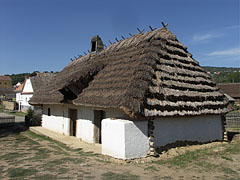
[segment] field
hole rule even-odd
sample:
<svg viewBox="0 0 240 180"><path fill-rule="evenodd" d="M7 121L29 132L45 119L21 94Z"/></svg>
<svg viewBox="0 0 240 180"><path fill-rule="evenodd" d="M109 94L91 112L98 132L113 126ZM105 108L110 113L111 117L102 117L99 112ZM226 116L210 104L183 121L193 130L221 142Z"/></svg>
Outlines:
<svg viewBox="0 0 240 180"><path fill-rule="evenodd" d="M10 128L0 128L0 179L30 179L43 180L52 179L101 179L105 180L112 179L117 180L123 179L127 180L148 179L215 179L240 179L240 139L239 135L235 137L231 143L223 143L219 142L202 145L197 145L190 147L183 147L172 149L164 153L159 158L155 158L153 162L143 163L117 163L107 160L101 155L88 152L84 152L80 149L71 149L65 145L40 135L35 134L27 130L22 132L16 127Z"/></svg>

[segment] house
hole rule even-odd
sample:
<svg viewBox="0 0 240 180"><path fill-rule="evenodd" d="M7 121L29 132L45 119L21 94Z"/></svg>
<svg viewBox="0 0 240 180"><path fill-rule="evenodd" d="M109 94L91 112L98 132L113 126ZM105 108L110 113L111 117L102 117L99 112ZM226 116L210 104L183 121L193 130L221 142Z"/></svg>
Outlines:
<svg viewBox="0 0 240 180"><path fill-rule="evenodd" d="M43 86L48 84L53 77L55 75L52 73L41 73L37 72L31 76L26 77L20 94L19 93L16 93L16 97L18 104L19 107L17 108L21 111L26 111L30 108L34 108L28 102L36 91L40 89Z"/></svg>
<svg viewBox="0 0 240 180"><path fill-rule="evenodd" d="M15 96L15 94L13 88L0 88L0 102L3 100L12 101Z"/></svg>
<svg viewBox="0 0 240 180"><path fill-rule="evenodd" d="M21 111L22 97L21 95L23 87L23 84L19 83L17 83L15 90L14 90L16 94L16 102L18 111Z"/></svg>
<svg viewBox="0 0 240 180"><path fill-rule="evenodd" d="M10 76L1 76L0 74L0 88L12 88L12 81Z"/></svg>
<svg viewBox="0 0 240 180"><path fill-rule="evenodd" d="M89 143L101 143L102 153L116 158L127 159L143 157L155 154L155 149L177 141L194 141L205 142L223 139L223 115L228 112L227 107L228 101L224 99L224 95L218 91L215 83L211 81L211 76L200 67L198 62L192 58L192 54L187 51L187 47L177 40L176 36L165 27L145 33L140 33L115 43L103 49L103 42L99 36L94 36L91 40L91 49L90 53L71 62L60 72L56 75L49 85L41 88L30 100L31 105L43 107L42 122L42 127L63 134L76 137Z"/></svg>
<svg viewBox="0 0 240 180"><path fill-rule="evenodd" d="M240 104L240 83L220 83L216 85L220 88L220 90L221 92L226 94L231 97L235 99L235 101L239 102Z"/></svg>

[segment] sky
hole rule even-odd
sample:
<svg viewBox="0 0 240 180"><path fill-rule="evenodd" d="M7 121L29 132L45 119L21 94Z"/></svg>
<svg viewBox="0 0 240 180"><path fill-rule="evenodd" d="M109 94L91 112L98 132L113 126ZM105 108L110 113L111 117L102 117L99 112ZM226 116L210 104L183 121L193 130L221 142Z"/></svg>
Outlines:
<svg viewBox="0 0 240 180"><path fill-rule="evenodd" d="M129 33L134 34L138 34L137 27L145 32L150 31L148 27L150 25L154 28L162 28L161 22L169 23L167 28L177 36L178 40L188 47L188 51L193 54L193 58L199 62L201 66L234 67L240 67L240 0L140 0L93 0L89 1L71 0L0 0L0 75L21 73L37 71L60 71L69 63L71 58L78 55L82 55L90 49L90 41L92 36L99 35L102 39L104 44L108 47L109 41L114 42L116 38L121 39L121 36L129 37Z"/></svg>

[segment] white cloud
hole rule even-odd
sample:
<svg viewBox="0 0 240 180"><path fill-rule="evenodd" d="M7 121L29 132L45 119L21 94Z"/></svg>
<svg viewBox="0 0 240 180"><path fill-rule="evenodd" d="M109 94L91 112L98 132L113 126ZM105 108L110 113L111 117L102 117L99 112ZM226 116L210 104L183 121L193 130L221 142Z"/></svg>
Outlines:
<svg viewBox="0 0 240 180"><path fill-rule="evenodd" d="M240 47L236 47L238 48L234 48L220 51L214 51L208 54L210 56L239 56L240 58Z"/></svg>
<svg viewBox="0 0 240 180"><path fill-rule="evenodd" d="M213 33L207 32L209 33L201 34L195 34L192 39L192 40L196 42L199 41L197 42L202 41L206 41L211 39L216 38L223 36L223 34L217 33Z"/></svg>

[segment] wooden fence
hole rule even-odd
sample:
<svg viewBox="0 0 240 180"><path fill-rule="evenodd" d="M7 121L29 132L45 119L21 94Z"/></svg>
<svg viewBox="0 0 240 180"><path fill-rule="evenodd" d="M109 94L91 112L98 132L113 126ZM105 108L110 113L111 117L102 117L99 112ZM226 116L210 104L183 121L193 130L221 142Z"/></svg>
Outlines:
<svg viewBox="0 0 240 180"><path fill-rule="evenodd" d="M226 115L226 123L225 127L227 131L232 132L240 132L240 113L230 113Z"/></svg>
<svg viewBox="0 0 240 180"><path fill-rule="evenodd" d="M1 116L0 119L0 125L10 125L15 123L15 116Z"/></svg>

